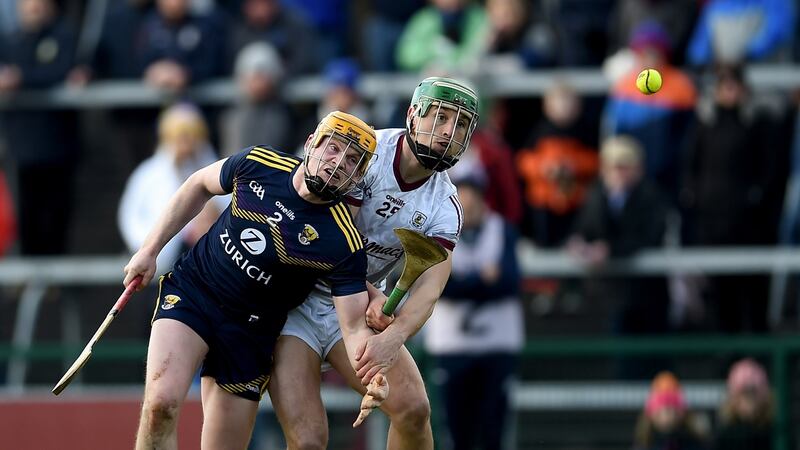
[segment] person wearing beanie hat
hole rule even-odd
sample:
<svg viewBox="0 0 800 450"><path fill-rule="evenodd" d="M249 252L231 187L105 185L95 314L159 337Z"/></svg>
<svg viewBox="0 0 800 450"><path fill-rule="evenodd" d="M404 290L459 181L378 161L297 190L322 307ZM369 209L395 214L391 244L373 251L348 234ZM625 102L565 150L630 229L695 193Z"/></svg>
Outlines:
<svg viewBox="0 0 800 450"><path fill-rule="evenodd" d="M722 450L770 449L772 445L772 433L774 406L770 387L766 372L758 362L751 358L745 358L735 363L730 370L727 381L727 395L719 410L719 428L716 433L714 450Z"/></svg>
<svg viewBox="0 0 800 450"><path fill-rule="evenodd" d="M637 421L633 449L638 450L701 450L706 448L706 442L707 430L699 416L691 412L686 402L682 388L678 380L673 373L665 371L660 373L654 378L642 413Z"/></svg>
<svg viewBox="0 0 800 450"><path fill-rule="evenodd" d="M680 384L676 376L672 372L666 371L662 371L657 374L654 378L651 384L651 392L666 391L679 391L681 388Z"/></svg>
<svg viewBox="0 0 800 450"><path fill-rule="evenodd" d="M672 63L670 56L673 46L671 39L664 26L654 21L648 21L638 26L632 33L626 55L614 69L609 63L609 72L613 72L612 88L603 112L601 135L610 136L623 134L632 136L640 142L645 162L644 171L647 176L656 181L661 189L673 202L677 200L681 162L681 149L694 121L694 109L697 102L697 89L687 73ZM635 84L637 76L644 67L659 70L664 81L663 85L656 95L642 95Z"/></svg>
<svg viewBox="0 0 800 450"><path fill-rule="evenodd" d="M222 152L224 156L229 156L250 145L269 143L276 148L289 153L294 151L292 140L293 134L293 126L289 107L279 93L286 69L277 50L271 45L265 42L254 42L246 46L237 54L234 71L239 94L236 103L221 114L219 124Z"/></svg>
<svg viewBox="0 0 800 450"><path fill-rule="evenodd" d="M680 383L673 373L666 371L661 371L653 380L651 384L651 389L645 404L645 411L648 416L652 418L659 416L665 408L671 408L676 414L682 414L686 411L687 407Z"/></svg>

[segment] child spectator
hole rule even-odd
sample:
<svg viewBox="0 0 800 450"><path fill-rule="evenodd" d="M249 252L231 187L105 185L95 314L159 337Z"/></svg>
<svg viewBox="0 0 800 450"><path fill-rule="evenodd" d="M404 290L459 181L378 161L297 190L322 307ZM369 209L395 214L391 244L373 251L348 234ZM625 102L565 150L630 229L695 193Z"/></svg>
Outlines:
<svg viewBox="0 0 800 450"><path fill-rule="evenodd" d="M706 449L708 430L701 417L691 412L686 403L682 389L676 377L671 372L661 372L653 380L644 408L637 421L635 432L633 450L701 450Z"/></svg>
<svg viewBox="0 0 800 450"><path fill-rule="evenodd" d="M760 364L751 358L746 358L739 361L732 366L727 381L727 396L719 411L719 420L714 447L715 450L759 450L772 448L773 404L773 400L766 372Z"/></svg>

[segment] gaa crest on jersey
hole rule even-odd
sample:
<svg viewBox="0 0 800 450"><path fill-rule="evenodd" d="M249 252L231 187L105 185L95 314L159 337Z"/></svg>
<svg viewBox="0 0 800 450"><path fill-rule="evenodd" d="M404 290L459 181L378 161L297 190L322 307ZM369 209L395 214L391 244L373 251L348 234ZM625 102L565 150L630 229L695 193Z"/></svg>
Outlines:
<svg viewBox="0 0 800 450"><path fill-rule="evenodd" d="M423 213L419 211L415 211L410 222L411 225L416 228L421 229L427 219L427 216Z"/></svg>
<svg viewBox="0 0 800 450"><path fill-rule="evenodd" d="M313 241L319 238L319 234L318 233L313 226L309 225L310 224L305 224L302 232L298 234L298 238L299 242L303 245L309 245Z"/></svg>
<svg viewBox="0 0 800 450"><path fill-rule="evenodd" d="M179 296L171 294L165 296L162 304L161 307L164 310L169 310L175 307L175 306L181 299Z"/></svg>

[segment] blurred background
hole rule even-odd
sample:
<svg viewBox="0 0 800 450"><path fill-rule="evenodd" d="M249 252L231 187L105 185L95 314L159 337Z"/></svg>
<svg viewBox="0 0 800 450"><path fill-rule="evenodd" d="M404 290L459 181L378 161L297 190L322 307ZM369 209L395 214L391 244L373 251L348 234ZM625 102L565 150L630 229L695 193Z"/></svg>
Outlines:
<svg viewBox="0 0 800 450"><path fill-rule="evenodd" d="M604 449L800 449L800 134L800 32L797 0L0 0L0 449L131 449L143 384L145 351L155 291L138 292L103 338L77 380L57 399L49 391L95 330L121 291L122 268L172 193L192 171L252 144L267 144L287 152L297 152L319 118L336 109L352 112L377 127L402 127L412 91L425 75L447 75L470 81L481 95L481 122L463 159L451 171L465 210L464 236L454 255L453 275L432 319L409 345L423 373L432 402L436 448L583 450ZM376 449L385 447L386 420L380 413L353 431L359 400L334 373L326 373L323 395L331 418L330 449ZM219 202L185 228L158 258L162 273L203 234L225 203ZM250 449L282 448L281 434L265 398ZM198 448L201 412L195 391L181 418L181 445ZM645 67L658 68L664 80L662 91L646 97L635 88L635 76Z"/></svg>

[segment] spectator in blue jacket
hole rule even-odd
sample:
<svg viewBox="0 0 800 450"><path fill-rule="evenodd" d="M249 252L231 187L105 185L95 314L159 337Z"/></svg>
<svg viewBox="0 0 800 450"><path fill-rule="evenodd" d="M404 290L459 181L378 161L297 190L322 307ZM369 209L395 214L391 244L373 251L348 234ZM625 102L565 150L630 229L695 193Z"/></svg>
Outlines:
<svg viewBox="0 0 800 450"><path fill-rule="evenodd" d="M750 61L762 61L779 57L788 59L795 27L796 5L792 0L710 0L702 11L687 50L687 60L693 65L706 66L716 61L731 63Z"/></svg>
<svg viewBox="0 0 800 450"><path fill-rule="evenodd" d="M632 136L641 143L644 153L645 174L656 181L663 192L675 203L677 198L681 153L695 119L694 110L697 99L697 93L693 82L685 72L671 63L673 42L664 26L656 22L650 21L637 26L628 45L634 54L634 62L614 85L608 98L603 114L602 133L604 137L624 134ZM666 82L657 94L646 96L641 94L636 87L635 80L642 67L658 68Z"/></svg>

